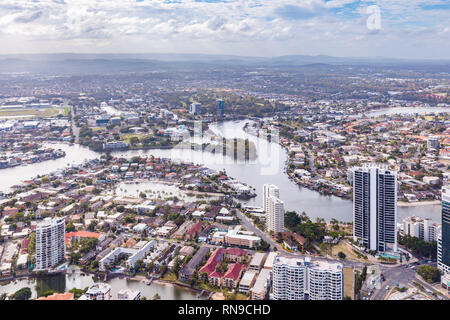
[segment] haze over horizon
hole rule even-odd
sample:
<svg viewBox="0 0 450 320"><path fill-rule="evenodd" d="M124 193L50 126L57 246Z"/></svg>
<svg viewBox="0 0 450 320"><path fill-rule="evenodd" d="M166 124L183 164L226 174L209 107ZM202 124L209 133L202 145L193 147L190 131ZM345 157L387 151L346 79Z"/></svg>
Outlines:
<svg viewBox="0 0 450 320"><path fill-rule="evenodd" d="M185 0L181 1L153 0L3 0L0 6L0 54L84 53L95 54L109 53L156 54L211 54L259 57L278 57L288 55L298 55L370 58L380 57L410 59L448 59L450 55L450 3L445 0L375 0L280 0L274 1L252 0Z"/></svg>

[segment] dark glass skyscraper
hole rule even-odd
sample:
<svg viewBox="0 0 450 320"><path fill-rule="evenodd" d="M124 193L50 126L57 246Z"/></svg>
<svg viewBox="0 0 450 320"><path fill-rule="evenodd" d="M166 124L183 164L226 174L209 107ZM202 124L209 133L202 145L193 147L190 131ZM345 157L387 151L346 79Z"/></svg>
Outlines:
<svg viewBox="0 0 450 320"><path fill-rule="evenodd" d="M368 249L382 252L387 251L389 247L397 252L397 234L396 230L397 210L397 172L368 166L367 167L357 168L353 169L353 203L354 239L361 241L362 245Z"/></svg>
<svg viewBox="0 0 450 320"><path fill-rule="evenodd" d="M220 99L218 99L217 102L217 114L222 117L224 116L225 111L224 100Z"/></svg>
<svg viewBox="0 0 450 320"><path fill-rule="evenodd" d="M445 272L450 273L450 186L442 187L442 233L438 240L438 268Z"/></svg>

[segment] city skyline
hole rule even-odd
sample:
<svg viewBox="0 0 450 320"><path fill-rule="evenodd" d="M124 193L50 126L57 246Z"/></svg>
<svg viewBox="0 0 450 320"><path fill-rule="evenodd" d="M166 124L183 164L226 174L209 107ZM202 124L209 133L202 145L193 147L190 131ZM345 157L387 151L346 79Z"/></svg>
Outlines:
<svg viewBox="0 0 450 320"><path fill-rule="evenodd" d="M163 312L178 316L279 316L279 300L450 300L450 25L450 0L1 0L0 5L0 253L0 300L35 300L179 300ZM223 305L223 309L202 305L206 299ZM263 304L239 303L263 300Z"/></svg>

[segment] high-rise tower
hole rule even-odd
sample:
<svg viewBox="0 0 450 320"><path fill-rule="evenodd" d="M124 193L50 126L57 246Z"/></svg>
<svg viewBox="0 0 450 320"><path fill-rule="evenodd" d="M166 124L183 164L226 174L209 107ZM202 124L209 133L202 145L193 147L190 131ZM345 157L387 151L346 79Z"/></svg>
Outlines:
<svg viewBox="0 0 450 320"><path fill-rule="evenodd" d="M390 248L397 252L397 233L396 229L397 217L397 172L373 166L366 166L353 169L353 236L355 240L360 240L363 246L370 250L381 251L386 251Z"/></svg>

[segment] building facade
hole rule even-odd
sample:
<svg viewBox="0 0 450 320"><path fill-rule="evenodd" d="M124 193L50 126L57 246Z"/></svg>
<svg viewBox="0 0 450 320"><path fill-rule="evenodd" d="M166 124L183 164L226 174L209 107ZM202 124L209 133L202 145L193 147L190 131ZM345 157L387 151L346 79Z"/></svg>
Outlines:
<svg viewBox="0 0 450 320"><path fill-rule="evenodd" d="M343 276L343 269L341 264L321 262L319 263L311 264L308 269L308 282L309 300L342 300L343 298L344 285Z"/></svg>
<svg viewBox="0 0 450 320"><path fill-rule="evenodd" d="M310 300L343 300L344 287L343 266L339 263L331 263L319 261L312 262L308 256L304 259L278 256L275 260L273 267L273 298L276 300L303 300L307 298Z"/></svg>
<svg viewBox="0 0 450 320"><path fill-rule="evenodd" d="M450 273L450 186L446 186L442 188L442 229L440 237L438 239L438 268L442 271L446 273Z"/></svg>
<svg viewBox="0 0 450 320"><path fill-rule="evenodd" d="M85 295L87 300L111 300L111 287L109 284L105 283L97 283L88 288Z"/></svg>
<svg viewBox="0 0 450 320"><path fill-rule="evenodd" d="M434 151L439 149L440 145L439 137L435 136L429 136L427 142L427 150L430 151Z"/></svg>
<svg viewBox="0 0 450 320"><path fill-rule="evenodd" d="M267 217L266 226L267 224L267 229L276 233L281 232L283 231L284 227L284 202L274 196L270 196L272 197L269 197L269 203Z"/></svg>
<svg viewBox="0 0 450 320"><path fill-rule="evenodd" d="M43 270L55 267L65 259L65 222L64 218L47 218L37 224L36 231L36 270Z"/></svg>
<svg viewBox="0 0 450 320"><path fill-rule="evenodd" d="M397 172L372 166L366 166L353 169L353 234L355 241L360 241L363 247L371 250L384 252L390 250L397 251L397 234L396 230L397 218Z"/></svg>
<svg viewBox="0 0 450 320"><path fill-rule="evenodd" d="M403 228L404 235L419 238L425 241L430 242L437 241L438 236L441 232L441 225L432 221L432 220L428 218L425 219L418 217L411 216L413 217L408 217L403 220Z"/></svg>
<svg viewBox="0 0 450 320"><path fill-rule="evenodd" d="M191 103L190 107L189 108L189 113L192 114L201 114L202 112L202 108L201 103Z"/></svg>
<svg viewBox="0 0 450 320"><path fill-rule="evenodd" d="M224 100L220 99L217 99L217 112L218 116L223 117L225 112Z"/></svg>
<svg viewBox="0 0 450 320"><path fill-rule="evenodd" d="M291 259L283 257L277 257L273 266L273 296L274 300L305 300L305 293L306 267L301 259Z"/></svg>
<svg viewBox="0 0 450 320"><path fill-rule="evenodd" d="M283 231L284 227L284 202L279 199L279 188L274 185L264 184L263 187L263 208L266 213L266 226L268 230L277 233Z"/></svg>
<svg viewBox="0 0 450 320"><path fill-rule="evenodd" d="M267 214L268 210L269 203L269 199L271 196L275 196L277 198L279 198L280 197L279 188L272 184L264 184L263 187L263 209Z"/></svg>

